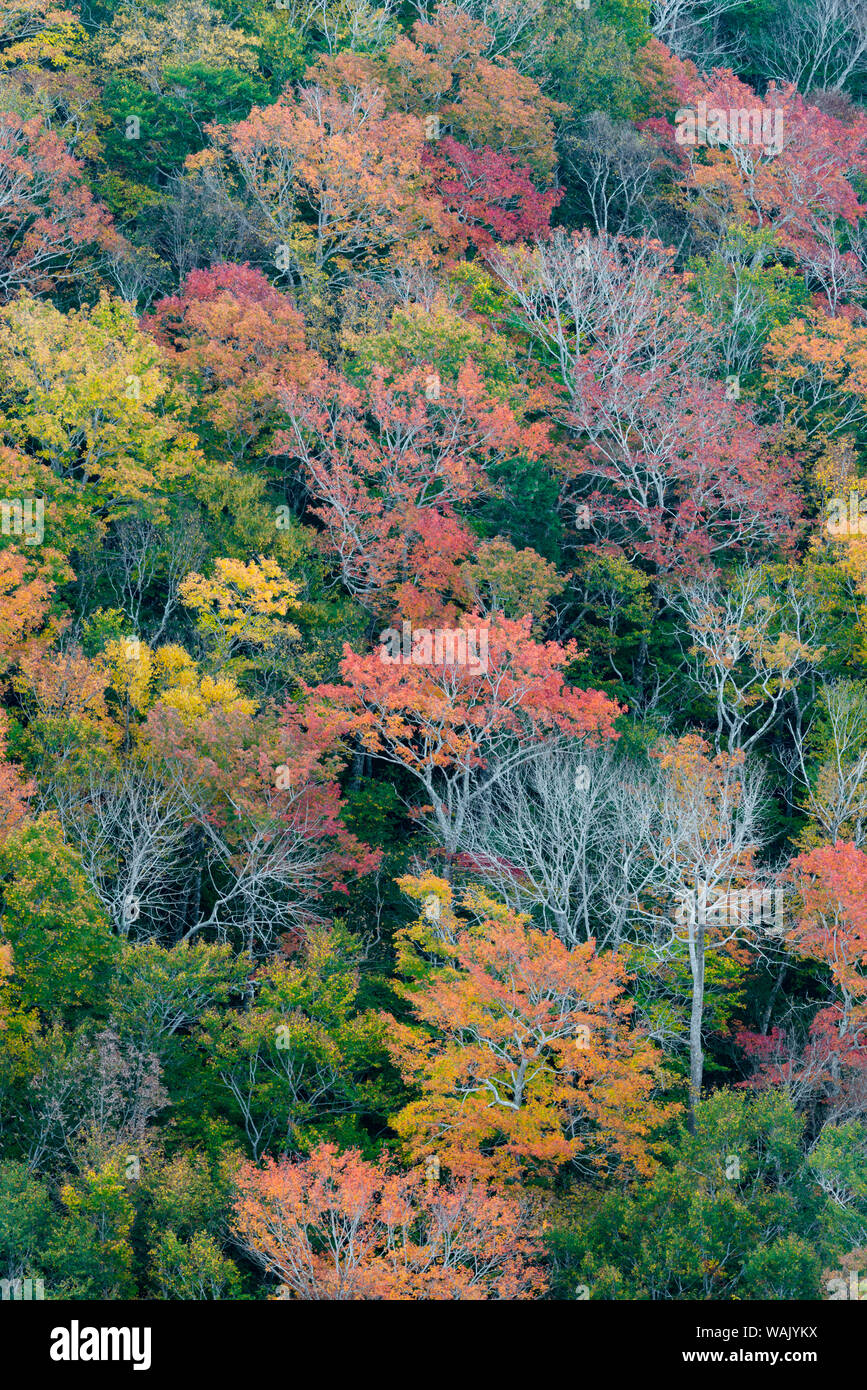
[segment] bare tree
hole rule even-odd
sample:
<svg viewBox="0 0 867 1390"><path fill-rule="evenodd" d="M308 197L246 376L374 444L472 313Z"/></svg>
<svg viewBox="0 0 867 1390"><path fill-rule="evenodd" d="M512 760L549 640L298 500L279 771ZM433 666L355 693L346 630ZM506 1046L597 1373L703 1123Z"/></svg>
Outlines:
<svg viewBox="0 0 867 1390"><path fill-rule="evenodd" d="M658 889L677 894L687 909L676 914L675 923L660 931L658 918L649 951L664 965L686 946L691 982L688 1043L690 1064L689 1125L693 1128L703 1080L703 1035L708 952L721 952L747 934L753 946L764 952L767 948L758 923L742 920L742 913L701 911L711 893L728 908L739 887L757 877L753 861L763 842L762 823L766 801L765 779L762 770L738 757L724 757L705 767L697 760L681 769L671 767L656 787L657 833L653 846Z"/></svg>
<svg viewBox="0 0 867 1390"><path fill-rule="evenodd" d="M580 403L580 378L577 370L590 337L594 339L594 375L598 384L618 384L636 372L664 369L669 375L684 365L697 370L709 352L701 334L684 334L670 283L671 254L650 239L628 244L604 233L597 237L557 229L550 238L531 247L501 248L490 254L491 266L515 296L528 331L555 364L574 404Z"/></svg>
<svg viewBox="0 0 867 1390"><path fill-rule="evenodd" d="M790 726L792 745L786 762L804 789L806 806L823 839L832 844L842 837L862 847L867 841L867 690L862 682L842 680L822 686L810 726ZM819 745L823 753L814 774L811 770L811 734L816 735L820 724L822 737Z"/></svg>
<svg viewBox="0 0 867 1390"><path fill-rule="evenodd" d="M690 745L679 755L639 763L608 747L592 754L566 741L538 749L533 758L491 780L465 819L461 850L474 877L486 881L512 909L531 914L570 945L593 938L600 949L632 944L663 997L647 1015L651 1034L666 1048L681 1048L685 1041L672 1009L664 1004L673 962L686 956L691 980L687 1045L690 1059L690 1115L694 1113L702 1085L707 953L727 950L736 940L763 955L779 953L775 935L762 931L763 915L741 909L755 904L744 884L754 886L762 877L753 860L763 843L762 822L766 800L764 774L738 754L707 760Z"/></svg>
<svg viewBox="0 0 867 1390"><path fill-rule="evenodd" d="M189 796L178 769L159 763L127 760L109 768L92 761L82 778L56 778L49 791L65 834L81 852L83 867L92 888L122 937L172 936L182 918L191 821Z"/></svg>
<svg viewBox="0 0 867 1390"><path fill-rule="evenodd" d="M180 280L184 280L190 270L217 263L239 263L246 260L255 260L262 251L262 245L231 200L218 171L208 170L191 175L171 173L166 180L161 201L143 221L145 235L160 257L173 264Z"/></svg>
<svg viewBox="0 0 867 1390"><path fill-rule="evenodd" d="M599 948L620 946L632 927L631 904L648 884L652 868L645 854L653 829L653 799L636 793L637 782L646 793L648 772L643 775L609 747L593 752L572 741L539 746L525 764L508 768L485 784L477 800L470 805L463 827L460 849L476 875L485 879L514 911L534 913L569 946L595 938Z"/></svg>
<svg viewBox="0 0 867 1390"><path fill-rule="evenodd" d="M669 605L684 618L687 632L680 637L689 680L714 708L714 737L717 748L750 751L778 722L794 699L799 721L801 706L797 701L798 683L817 666L825 650L819 645L820 624L813 597L801 589L791 575L781 587L774 584L763 565L738 569L730 581L708 574L669 590Z"/></svg>
<svg viewBox="0 0 867 1390"><path fill-rule="evenodd" d="M655 37L659 39L680 58L694 61L701 70L708 71L714 67L734 67L745 50L745 40L740 34L722 29L721 22L728 13L742 6L743 0L651 0L651 26Z"/></svg>
<svg viewBox="0 0 867 1390"><path fill-rule="evenodd" d="M867 70L867 9L862 0L782 0L775 10L768 26L761 34L761 49L756 45L755 59L768 77L793 84L806 93L816 89L837 91Z"/></svg>
<svg viewBox="0 0 867 1390"><path fill-rule="evenodd" d="M322 888L323 841L329 815L309 797L310 785L300 778L297 786L279 789L263 786L261 802L254 804L230 793L226 797L226 813L218 817L212 814L212 799L206 788L188 787L189 803L202 837L206 876L212 901L211 911L197 919L184 934L187 941L201 931L214 931L221 941L236 932L250 957L272 953L279 935L321 920L317 906Z"/></svg>
<svg viewBox="0 0 867 1390"><path fill-rule="evenodd" d="M123 299L133 306L140 306L143 313L157 295L169 293L172 285L172 277L170 269L151 248L135 246L124 240L108 249L104 255L107 272Z"/></svg>
<svg viewBox="0 0 867 1390"><path fill-rule="evenodd" d="M648 196L658 152L652 141L627 122L614 123L606 113L596 111L586 117L578 129L565 135L562 142L564 162L587 193L597 233L632 235L643 226L653 225L652 203Z"/></svg>

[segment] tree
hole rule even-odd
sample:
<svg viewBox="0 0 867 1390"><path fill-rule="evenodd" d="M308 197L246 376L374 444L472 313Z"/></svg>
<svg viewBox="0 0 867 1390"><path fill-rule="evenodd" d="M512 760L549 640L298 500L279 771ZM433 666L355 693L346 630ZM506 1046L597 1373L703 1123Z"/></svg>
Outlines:
<svg viewBox="0 0 867 1390"><path fill-rule="evenodd" d="M803 835L802 843L808 843L817 837L821 843L834 844L838 841L849 841L861 849L867 836L867 746L867 694L861 682L841 680L822 684L810 726L791 730L793 746L789 765L804 791L805 799L813 824Z"/></svg>
<svg viewBox="0 0 867 1390"><path fill-rule="evenodd" d="M413 27L413 38L399 37L384 57L384 78L393 100L400 108L418 113L436 111L445 128L443 132L476 149L484 147L505 152L530 168L547 181L555 169L554 121L569 109L546 95L532 78L518 71L510 60L481 56L491 48L491 30L459 7L441 6L429 22L418 21Z"/></svg>
<svg viewBox="0 0 867 1390"><path fill-rule="evenodd" d="M853 844L840 841L799 854L789 866L803 904L797 920L785 935L786 948L796 956L820 963L829 969L832 1003L815 1013L806 1037L777 1028L767 1037L757 1037L744 1030L739 1039L757 1065L749 1084L761 1088L772 1085L785 1089L795 1103L810 1110L821 1125L864 1116L867 1099L867 919L864 894L867 883L867 855Z"/></svg>
<svg viewBox="0 0 867 1390"><path fill-rule="evenodd" d="M265 1152L305 1152L324 1139L367 1144L362 1124L364 1116L383 1110L381 1071L384 1058L384 1024L376 1015L360 1006L359 948L355 939L339 925L308 929L299 959L290 962L277 956L261 967L251 981L249 1006L240 1014L210 1009L203 1020L201 1037L210 1071L218 1078L235 1113L239 1114L251 1152L257 1161Z"/></svg>
<svg viewBox="0 0 867 1390"><path fill-rule="evenodd" d="M821 1262L816 1250L817 1225L825 1200L806 1162L802 1145L803 1123L786 1098L772 1091L758 1098L720 1087L701 1103L695 1135L679 1134L651 1179L643 1188L583 1200L580 1192L552 1213L550 1255L559 1272L552 1289L561 1297L572 1296L576 1282L585 1285L592 1299L661 1300L818 1299Z"/></svg>
<svg viewBox="0 0 867 1390"><path fill-rule="evenodd" d="M769 27L765 30L761 61L764 72L779 81L792 84L802 92L815 94L816 89L838 91L867 70L867 20L861 7L853 0L810 0L796 5L786 0L774 9Z"/></svg>
<svg viewBox="0 0 867 1390"><path fill-rule="evenodd" d="M804 955L823 961L829 966L834 984L842 996L842 1033L847 1031L850 1019L857 1020L860 1001L867 996L867 976L861 969L867 962L867 907L864 900L864 886L867 881L867 854L853 845L839 842L833 846L820 847L796 858L792 866L801 879L804 912L798 924L787 935L787 943Z"/></svg>
<svg viewBox="0 0 867 1390"><path fill-rule="evenodd" d="M135 0L126 0L116 8L110 23L100 32L99 45L101 60L108 68L136 74L152 92L161 94L167 87L167 70L191 67L197 64L211 68L256 69L259 43L255 36L220 22L220 14L204 0L175 1L158 10L143 7Z"/></svg>
<svg viewBox="0 0 867 1390"><path fill-rule="evenodd" d="M8 45L16 47L47 31L73 21L74 17L71 11L62 8L49 0L12 0L4 9L0 31L0 43L5 59Z"/></svg>
<svg viewBox="0 0 867 1390"><path fill-rule="evenodd" d="M276 396L281 381L307 388L324 365L315 353L306 350L303 320L289 298L270 285L261 272L246 265L217 265L208 270L191 270L178 295L160 300L141 324L164 347L198 403L197 416L200 430L207 430L236 463L272 445L272 430L280 419Z"/></svg>
<svg viewBox="0 0 867 1390"><path fill-rule="evenodd" d="M113 1160L95 1170L87 1171L74 1183L65 1183L60 1191L63 1214L56 1226L48 1253L49 1266L56 1280L58 1292L67 1297L90 1299L124 1299L134 1291L132 1233L134 1209L120 1173L118 1160Z"/></svg>
<svg viewBox="0 0 867 1390"><path fill-rule="evenodd" d="M342 580L354 597L379 616L390 616L396 607L411 620L454 615L453 601L466 595L459 565L473 550L473 536L457 510L470 505L487 483L485 470L520 455L538 456L548 438L545 425L522 426L512 410L488 390L471 360L462 364L453 383L422 366L396 372L390 380L385 367L375 366L364 390L331 373L324 374L307 395L286 389L281 398L291 427L278 441L279 448L302 462L317 504L311 510L324 523L327 549L338 564Z"/></svg>
<svg viewBox="0 0 867 1390"><path fill-rule="evenodd" d="M165 493L178 484L196 491L219 470L207 467L189 423L183 393L170 378L162 351L139 330L129 307L104 295L92 308L63 314L49 303L24 295L0 312L0 390L6 439L37 458L60 483L55 500L62 512L73 513L80 506L99 521L129 511L135 503L146 503L153 517L165 514Z"/></svg>
<svg viewBox="0 0 867 1390"><path fill-rule="evenodd" d="M34 781L23 779L18 768L6 761L8 718L4 711L0 710L0 847L10 835L19 827L27 815L27 801L35 789Z"/></svg>
<svg viewBox="0 0 867 1390"><path fill-rule="evenodd" d="M262 558L246 563L228 558L217 558L213 579L192 572L179 585L181 599L197 616L197 626L211 649L218 669L230 660L233 654L243 646L266 647L300 638L297 629L285 621L289 612L298 609L297 596L300 584L286 576L276 561Z"/></svg>
<svg viewBox="0 0 867 1390"><path fill-rule="evenodd" d="M725 742L729 749L750 752L780 720L786 707L797 701L799 684L820 662L825 650L819 643L820 626L813 596L790 574L788 579L758 566L736 570L727 584L712 578L698 578L671 592L670 605L685 619L689 678L705 698L715 721L714 739L718 748Z"/></svg>
<svg viewBox="0 0 867 1390"><path fill-rule="evenodd" d="M482 250L492 246L495 238L505 242L543 237L548 233L551 214L562 198L562 190L553 189L541 194L531 181L529 167L520 166L512 156L486 148L474 150L446 136L438 144L434 153L425 156L425 165L431 172L436 192L446 209L455 215L467 241Z"/></svg>
<svg viewBox="0 0 867 1390"><path fill-rule="evenodd" d="M536 1171L545 1172L586 1154L585 1164L615 1171L632 1167L644 1173L652 1167L647 1138L663 1112L657 1112L652 1099L657 1053L630 1023L631 1005L623 996L627 977L622 959L612 952L597 956L594 940L569 949L553 935L534 930L527 921L482 894L468 893L464 902L477 921L468 926L454 915L452 891L445 880L429 877L400 881L413 900L425 900L423 917L399 934L399 969L407 983L399 987L422 1029L391 1022L392 1050L406 1081L420 1092L392 1121L414 1162L433 1152L453 1174L506 1182Z"/></svg>
<svg viewBox="0 0 867 1390"><path fill-rule="evenodd" d="M430 1187L421 1172L391 1176L385 1161L366 1163L356 1149L340 1154L334 1145L323 1145L303 1162L270 1162L260 1170L249 1164L239 1174L234 1229L248 1253L281 1283L280 1296L305 1300L513 1299L537 1296L544 1288L543 1276L534 1262L539 1246L522 1222L517 1203L488 1192L481 1183L455 1183L446 1188Z"/></svg>
<svg viewBox="0 0 867 1390"><path fill-rule="evenodd" d="M341 279L354 267L381 265L386 257L424 262L431 258L439 215L435 203L425 200L421 156L424 141L421 123L415 117L385 114L383 97L376 89L366 88L349 104L315 86L303 89L296 99L288 90L274 105L253 109L247 119L232 127L209 126L213 148L187 160L190 169L222 169L224 178L235 179L247 205L250 222L265 243L275 247L276 267L311 287L323 277Z"/></svg>
<svg viewBox="0 0 867 1390"><path fill-rule="evenodd" d="M127 942L120 953L110 991L109 1001L113 1023L121 1037L157 1057L166 1052L175 1036L187 1033L200 1022L204 1014L242 994L248 983L249 965L245 958L235 956L229 946L202 941L192 941L165 948L154 942Z"/></svg>
<svg viewBox="0 0 867 1390"><path fill-rule="evenodd" d="M577 450L557 462L578 485L576 500L588 506L600 536L632 557L641 557L664 571L694 569L723 551L791 540L799 503L791 487L794 464L769 455L770 434L759 426L749 404L728 398L722 382L711 380L705 357L713 335L702 336L688 310L684 289L669 275L670 254L646 239L635 246L558 231L545 244L498 251L489 259L517 301L524 324L558 377L552 411L572 432Z"/></svg>
<svg viewBox="0 0 867 1390"><path fill-rule="evenodd" d="M248 702L225 708L214 702L204 709L188 705L178 710L163 699L149 713L143 736L146 746L183 770L190 819L197 829L200 859L191 883L187 874L185 901L179 924L184 939L212 929L223 940L230 932L250 957L270 954L280 934L299 933L322 918L321 901L325 893L345 894L347 879L375 870L380 857L349 832L340 818L343 803L336 775L343 761L335 749L333 733L317 719L302 725L297 709L288 707L277 720L272 713L255 718Z"/></svg>
<svg viewBox="0 0 867 1390"><path fill-rule="evenodd" d="M47 631L43 631L54 586L39 573L33 574L35 566L22 551L10 547L0 550L0 677L6 677L27 653L44 648L54 634L50 622Z"/></svg>
<svg viewBox="0 0 867 1390"><path fill-rule="evenodd" d="M694 277L690 286L698 309L713 326L723 355L725 375L751 380L760 365L764 347L769 337L778 327L785 325L803 311L808 299L807 286L795 266L782 264L777 258L780 253L773 225L757 229L733 223L724 237L706 256L695 256L689 265Z"/></svg>
<svg viewBox="0 0 867 1390"><path fill-rule="evenodd" d="M106 209L95 201L81 177L81 166L68 152L61 138L37 116L25 118L9 110L0 113L0 233L3 249L0 258L0 297L7 301L22 289L44 291L75 277L83 255L97 247L108 247L116 237Z"/></svg>
<svg viewBox="0 0 867 1390"><path fill-rule="evenodd" d="M836 235L838 223L854 228L863 210L850 177L864 172L867 153L867 118L860 114L849 124L812 106L790 86L771 84L762 99L730 72L719 71L706 81L688 63L674 76L682 110L695 112L699 102L705 102L710 123L712 111L724 113L722 128L708 124L710 150L706 150L696 131L691 140L689 124L681 128L684 143L679 146L685 165L685 183L693 198L692 210L705 234L723 235L732 220L760 228L771 221L778 241L795 255L822 289L836 300L835 286L848 265L850 274L857 270L857 260L840 249ZM729 112L744 112L748 129L734 128Z"/></svg>
<svg viewBox="0 0 867 1390"><path fill-rule="evenodd" d="M78 856L63 844L56 827L44 818L20 828L6 839L2 849L3 871L10 876L3 889L3 914L0 918L0 931L13 950L14 974L26 1006L37 1007L47 1018L75 1018L80 1011L100 1011L114 960L116 944L101 911L89 891Z"/></svg>
<svg viewBox="0 0 867 1390"><path fill-rule="evenodd" d="M0 1162L0 1267L4 1279L32 1278L35 1272L43 1269L44 1240L50 1226L51 1208L49 1195L42 1181L33 1175L26 1164L14 1161Z"/></svg>
<svg viewBox="0 0 867 1390"><path fill-rule="evenodd" d="M478 795L488 768L500 773L526 758L538 741L560 734L587 738L589 745L615 736L613 726L621 708L598 691L573 689L565 684L562 671L574 655L575 647L536 643L529 636L531 620L485 619L469 614L451 634L453 651L436 654L430 633L422 629L413 638L413 650L387 660L385 649L361 657L346 648L341 666L343 685L318 686L316 712L336 729L356 735L365 750L408 771L426 793L431 826L446 854L453 855L460 846L463 822L472 799ZM464 634L463 657L457 639Z"/></svg>
<svg viewBox="0 0 867 1390"><path fill-rule="evenodd" d="M661 161L659 149L648 136L636 131L629 122L613 123L603 111L593 111L566 140L564 150L567 166L584 189L597 234L630 235L638 231L642 222L653 215L651 194L654 174Z"/></svg>
<svg viewBox="0 0 867 1390"><path fill-rule="evenodd" d="M199 1232L184 1243L172 1232L166 1232L161 1237L152 1257L152 1275L158 1297L167 1300L176 1299L197 1301L239 1299L241 1287L240 1272L232 1260L223 1255L213 1238Z"/></svg>
<svg viewBox="0 0 867 1390"><path fill-rule="evenodd" d="M501 613L508 618L517 619L530 614L534 620L534 637L545 630L553 614L549 600L561 593L566 586L566 579L549 563L529 547L519 551L507 541L497 538L479 544L473 561L465 565L462 574L476 611L486 617Z"/></svg>
<svg viewBox="0 0 867 1390"><path fill-rule="evenodd" d="M740 36L733 37L720 31L720 22L728 14L740 6L742 0L696 0L651 0L651 25L654 36L680 58L700 62L705 70L715 67L732 66L742 47Z"/></svg>
<svg viewBox="0 0 867 1390"><path fill-rule="evenodd" d="M739 898L735 911L729 895L741 885L750 885L758 876L754 858L763 843L762 823L765 795L763 772L746 764L743 752L719 753L711 759L707 743L696 735L687 735L675 742L664 742L657 754L664 775L658 795L657 868L659 888L676 894L681 899L672 924L649 948L665 961L686 948L689 977L689 1090L688 1125L693 1131L705 1072L703 1043L709 963L727 954L736 955L740 946L760 947L760 921L744 922ZM714 907L705 910L709 891L717 894Z"/></svg>
<svg viewBox="0 0 867 1390"><path fill-rule="evenodd" d="M766 345L762 367L762 384L784 427L796 439L833 439L863 428L867 418L865 399L867 395L867 328L841 315L831 316L818 309L807 309L795 319L774 329Z"/></svg>
<svg viewBox="0 0 867 1390"><path fill-rule="evenodd" d="M159 760L133 756L99 762L92 757L83 770L63 768L47 783L66 837L78 847L90 887L121 937L161 934L172 935L184 906L183 873L188 864L191 812L188 792L179 773Z"/></svg>
<svg viewBox="0 0 867 1390"><path fill-rule="evenodd" d="M524 761L490 777L470 805L462 827L459 862L494 891L517 914L528 914L545 929L555 932L568 948L594 939L599 950L616 949L636 935L636 905L655 880L657 826L650 770L618 756L618 747L609 743L593 751L577 740L560 739L539 743Z"/></svg>

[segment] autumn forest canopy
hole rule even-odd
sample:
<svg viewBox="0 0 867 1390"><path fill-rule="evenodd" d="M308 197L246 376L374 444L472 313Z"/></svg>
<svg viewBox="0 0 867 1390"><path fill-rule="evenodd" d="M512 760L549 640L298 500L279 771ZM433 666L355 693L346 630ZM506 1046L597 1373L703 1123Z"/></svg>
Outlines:
<svg viewBox="0 0 867 1390"><path fill-rule="evenodd" d="M825 1300L867 1297L867 11L862 0L54 0L0 0L0 1294L62 1300Z"/></svg>

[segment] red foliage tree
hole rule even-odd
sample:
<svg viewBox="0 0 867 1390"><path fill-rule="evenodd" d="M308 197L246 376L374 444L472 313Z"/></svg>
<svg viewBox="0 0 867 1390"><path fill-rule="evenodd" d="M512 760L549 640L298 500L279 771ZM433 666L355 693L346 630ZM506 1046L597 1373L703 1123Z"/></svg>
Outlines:
<svg viewBox="0 0 867 1390"><path fill-rule="evenodd" d="M437 654L435 633L419 628L412 637L411 652L389 652L385 647L362 657L346 647L341 669L344 684L318 686L313 710L336 728L355 735L369 752L406 769L424 788L438 836L447 853L455 854L466 808L475 791L475 775L483 768L513 766L541 737L563 735L594 740L616 737L613 725L622 708L600 692L568 687L562 671L577 654L576 644L539 643L530 638L531 616L517 620L461 615L458 628L439 635L443 650ZM403 639L395 630L392 641ZM452 651L444 648L448 636Z"/></svg>
<svg viewBox="0 0 867 1390"><path fill-rule="evenodd" d="M450 137L444 137L433 150L425 152L424 161L431 173L435 190L447 210L455 216L468 241L483 250L494 244L494 238L506 242L544 237L549 231L551 214L562 199L563 189L556 189L540 192L533 184L529 167L521 165L507 153L485 148L473 150Z"/></svg>
<svg viewBox="0 0 867 1390"><path fill-rule="evenodd" d="M95 245L107 246L117 241L107 210L95 201L81 178L80 164L69 154L60 136L45 127L40 117L24 118L12 111L0 112L0 294L7 299L23 288L42 293L74 275L75 263L86 249Z"/></svg>
<svg viewBox="0 0 867 1390"><path fill-rule="evenodd" d="M332 371L322 376L308 393L285 389L280 398L292 425L277 445L303 463L316 503L312 511L324 524L326 549L339 565L341 577L352 594L374 613L386 614L397 606L405 617L418 620L455 613L450 600L467 596L459 569L473 549L474 539L456 509L470 502L487 485L485 468L520 454L537 458L547 441L547 428L536 425L522 427L506 404L492 397L469 361L452 384L430 370L415 368L390 381L383 368L376 368L366 389L353 386Z"/></svg>
<svg viewBox="0 0 867 1390"><path fill-rule="evenodd" d="M779 1028L766 1037L741 1032L739 1042L759 1066L748 1084L756 1087L775 1086L787 1088L799 1103L810 1107L828 1122L861 1115L867 1100L867 854L852 843L839 842L799 855L790 865L803 905L795 925L785 934L786 945L794 955L828 966L836 1000L815 1015L803 1046Z"/></svg>
<svg viewBox="0 0 867 1390"><path fill-rule="evenodd" d="M780 243L793 252L835 304L841 288L863 289L864 278L855 255L840 250L835 229L840 221L854 228L865 211L850 180L867 172L867 116L859 112L847 123L809 103L793 86L770 84L763 98L727 70L716 70L710 78L699 75L691 63L675 64L672 76L684 112L697 111L700 102L725 118L720 122L708 120L709 137L704 139L686 123L675 138L684 169L684 181L694 196L693 211L707 229L723 227L732 219L756 226L772 225ZM650 122L660 132L662 123Z"/></svg>
<svg viewBox="0 0 867 1390"><path fill-rule="evenodd" d="M206 270L195 270L189 273L178 295L162 299L141 323L167 351L189 383L199 402L202 417L237 463L272 429L279 412L275 396L281 383L288 382L306 386L324 366L317 354L306 349L303 319L288 297L270 284L260 271L247 265L221 264Z"/></svg>
<svg viewBox="0 0 867 1390"><path fill-rule="evenodd" d="M671 270L671 254L654 241L626 242L558 231L546 243L532 247L505 248L491 256L492 265L518 299L528 330L560 369L551 410L570 431L575 446L554 456L565 474L578 481L577 499L591 507L595 531L631 557L640 555L665 571L696 569L725 549L791 542L801 503L791 487L795 466L770 454L776 436L758 426L750 403L727 398L725 385L712 379L709 349L715 338L690 309L684 284Z"/></svg>

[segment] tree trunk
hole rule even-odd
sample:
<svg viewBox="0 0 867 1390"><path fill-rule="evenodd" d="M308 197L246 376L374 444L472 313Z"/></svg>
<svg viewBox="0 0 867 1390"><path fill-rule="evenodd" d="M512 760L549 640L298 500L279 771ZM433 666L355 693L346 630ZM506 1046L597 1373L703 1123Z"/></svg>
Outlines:
<svg viewBox="0 0 867 1390"><path fill-rule="evenodd" d="M688 1129L691 1134L695 1133L696 1114L701 1095L703 1070L702 1030L705 977L705 924L696 920L689 923L689 955L692 978L692 990L689 1043L690 1051L690 1076L688 1110ZM701 914L697 910L695 918Z"/></svg>

